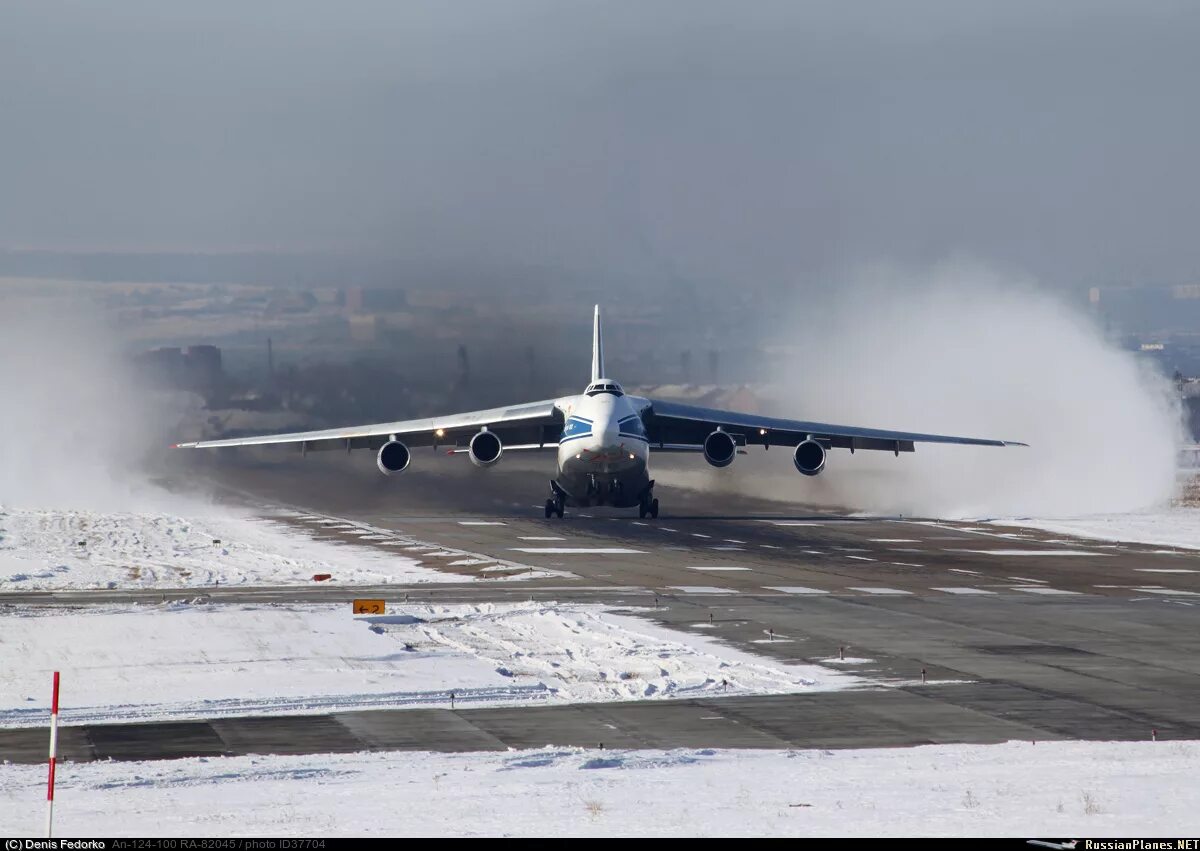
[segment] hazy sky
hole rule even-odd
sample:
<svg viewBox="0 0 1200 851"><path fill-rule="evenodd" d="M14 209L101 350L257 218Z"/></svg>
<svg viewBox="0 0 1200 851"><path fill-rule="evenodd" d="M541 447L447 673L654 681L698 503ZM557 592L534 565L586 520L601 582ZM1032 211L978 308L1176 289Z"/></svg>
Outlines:
<svg viewBox="0 0 1200 851"><path fill-rule="evenodd" d="M569 0L482 2L308 2L114 0L110 3L6 0L0 4L0 248L341 251L472 265L540 264L602 274L665 275L762 285L816 278L841 264L880 260L923 263L962 253L1069 286L1093 280L1200 280L1200 3L1042 0L862 2L573 2Z"/></svg>

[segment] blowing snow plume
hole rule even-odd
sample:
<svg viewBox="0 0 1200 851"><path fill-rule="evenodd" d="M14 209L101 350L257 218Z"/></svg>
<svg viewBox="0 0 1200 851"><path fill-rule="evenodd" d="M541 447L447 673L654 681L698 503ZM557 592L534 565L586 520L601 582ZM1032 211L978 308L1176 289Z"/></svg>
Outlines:
<svg viewBox="0 0 1200 851"><path fill-rule="evenodd" d="M8 303L0 316L0 504L26 507L107 510L130 510L156 496L142 471L145 452L161 442L154 427L156 418L144 390L138 388L127 364L104 325L78 311Z"/></svg>
<svg viewBox="0 0 1200 851"><path fill-rule="evenodd" d="M929 516L1068 515L1135 510L1163 502L1173 496L1182 430L1177 400L1167 378L1105 340L1086 315L1023 282L1012 282L984 269L959 265L941 267L923 278L877 269L829 298L799 298L789 327L787 368L774 379L787 415L827 422L1024 441L1029 449L918 445L915 454L833 452L823 476L804 481L772 475L760 490L764 495L878 511Z"/></svg>

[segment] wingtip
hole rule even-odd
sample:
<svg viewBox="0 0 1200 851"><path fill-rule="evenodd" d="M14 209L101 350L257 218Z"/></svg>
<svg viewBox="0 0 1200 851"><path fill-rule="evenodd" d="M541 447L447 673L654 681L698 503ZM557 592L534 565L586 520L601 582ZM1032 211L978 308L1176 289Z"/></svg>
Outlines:
<svg viewBox="0 0 1200 851"><path fill-rule="evenodd" d="M1029 444L1023 442L1013 441L1001 441L1006 446L1013 446L1029 448Z"/></svg>

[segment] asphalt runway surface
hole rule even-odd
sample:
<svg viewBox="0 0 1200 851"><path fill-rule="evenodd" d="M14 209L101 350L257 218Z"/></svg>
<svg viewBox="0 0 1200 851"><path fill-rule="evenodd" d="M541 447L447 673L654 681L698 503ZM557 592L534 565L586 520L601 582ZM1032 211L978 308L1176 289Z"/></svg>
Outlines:
<svg viewBox="0 0 1200 851"><path fill-rule="evenodd" d="M343 601L362 596L441 603L528 599L594 602L641 608L639 615L777 660L838 665L837 656L870 660L847 668L879 686L831 693L488 709L414 709L63 728L59 746L65 759L141 759L198 755L386 750L466 750L563 745L618 747L856 747L1062 739L1116 740L1200 738L1200 553L1068 538L1028 529L894 518L861 519L728 494L658 488L664 511L658 520L639 521L631 511L572 509L562 521L542 517L547 474L533 466L477 471L458 458L431 464L426 472L386 479L337 453L271 463L207 462L188 474L227 498L250 506L289 506L299 513L289 521L306 534L377 546L341 519L479 557L479 565L452 568L429 556L427 565L464 573L492 565L496 576L555 570L555 576L453 585L339 587L336 581L297 587L0 594L0 605L60 605L198 597L210 602ZM0 730L0 759L29 763L44 759L44 729Z"/></svg>

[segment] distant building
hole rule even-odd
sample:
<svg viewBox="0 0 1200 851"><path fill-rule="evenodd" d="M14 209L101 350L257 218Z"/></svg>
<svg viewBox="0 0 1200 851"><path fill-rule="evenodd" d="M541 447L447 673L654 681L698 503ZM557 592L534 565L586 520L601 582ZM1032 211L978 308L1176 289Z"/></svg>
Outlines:
<svg viewBox="0 0 1200 851"><path fill-rule="evenodd" d="M408 307L408 300L406 290L398 288L375 288L353 287L345 290L345 309L351 313L382 312L402 310Z"/></svg>

